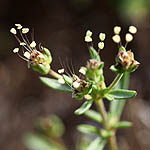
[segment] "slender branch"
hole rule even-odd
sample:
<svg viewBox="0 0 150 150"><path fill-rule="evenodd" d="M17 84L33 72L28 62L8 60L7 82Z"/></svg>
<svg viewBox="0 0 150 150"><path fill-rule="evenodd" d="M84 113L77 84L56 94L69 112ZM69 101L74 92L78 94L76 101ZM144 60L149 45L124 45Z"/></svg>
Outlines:
<svg viewBox="0 0 150 150"><path fill-rule="evenodd" d="M109 131L110 129L108 120L107 115L107 111L106 110L102 99L98 99L96 102L97 108L100 113L102 116L104 123L103 121L104 127L105 129ZM117 147L116 138L115 131L113 131L114 133L114 135L108 138L109 149L112 150L117 150L118 148Z"/></svg>
<svg viewBox="0 0 150 150"><path fill-rule="evenodd" d="M55 78L58 79L62 78L62 76L56 72L51 69L50 68L49 74Z"/></svg>
<svg viewBox="0 0 150 150"><path fill-rule="evenodd" d="M108 86L108 91L112 89L114 87L115 87L118 82L119 82L123 75L123 73L119 73L121 74L118 74L111 84Z"/></svg>

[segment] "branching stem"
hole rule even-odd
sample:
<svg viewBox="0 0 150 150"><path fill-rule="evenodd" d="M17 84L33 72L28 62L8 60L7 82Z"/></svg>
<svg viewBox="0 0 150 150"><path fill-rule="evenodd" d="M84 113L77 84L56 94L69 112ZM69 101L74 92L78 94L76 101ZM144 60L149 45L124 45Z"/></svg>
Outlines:
<svg viewBox="0 0 150 150"><path fill-rule="evenodd" d="M49 74L55 78L58 79L62 78L62 76L56 72L51 69L50 68Z"/></svg>
<svg viewBox="0 0 150 150"><path fill-rule="evenodd" d="M119 82L123 75L123 73L119 73L121 74L118 74L111 84L108 86L108 91L109 91L116 86L117 83Z"/></svg>
<svg viewBox="0 0 150 150"><path fill-rule="evenodd" d="M104 99L98 99L96 102L97 108L100 113L102 116L104 122L103 123L105 129L109 131L110 129L108 120L107 116L107 112L104 105L103 100ZM116 138L115 131L113 131L114 133L114 135L108 138L109 150L117 150L118 148L117 147Z"/></svg>

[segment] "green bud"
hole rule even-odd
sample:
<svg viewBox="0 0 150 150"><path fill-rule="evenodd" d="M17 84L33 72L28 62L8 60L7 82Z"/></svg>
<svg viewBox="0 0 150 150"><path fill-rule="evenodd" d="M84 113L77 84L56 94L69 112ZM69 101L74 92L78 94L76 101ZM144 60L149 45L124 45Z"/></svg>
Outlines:
<svg viewBox="0 0 150 150"><path fill-rule="evenodd" d="M52 58L50 52L47 48L42 48L42 49L41 51L33 50L30 52L30 58L28 63L29 67L31 67L33 70L38 72L42 74L48 74L50 69L50 65L52 61Z"/></svg>

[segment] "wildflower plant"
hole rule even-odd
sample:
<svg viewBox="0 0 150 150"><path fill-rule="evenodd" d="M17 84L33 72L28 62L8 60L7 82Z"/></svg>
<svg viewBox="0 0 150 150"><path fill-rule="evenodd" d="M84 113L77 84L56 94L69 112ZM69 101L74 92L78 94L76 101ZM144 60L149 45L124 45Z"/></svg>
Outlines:
<svg viewBox="0 0 150 150"><path fill-rule="evenodd" d="M42 74L50 74L53 78L44 77L40 77L40 80L46 85L51 88L55 90L71 93L73 98L84 101L83 103L79 108L75 110L75 115L84 115L100 124L100 128L92 125L84 124L77 126L78 130L84 133L89 134L94 134L96 138L88 143L84 150L104 150L105 145L109 144L109 150L117 150L116 133L117 129L130 127L132 125L131 122L125 121L120 121L120 117L126 100L136 96L136 91L132 90L127 90L128 85L129 74L137 69L140 63L134 59L134 55L132 51L127 49L128 43L132 41L134 35L137 31L137 28L133 26L129 26L129 33L126 33L125 38L126 43L123 45L120 37L121 27L119 26L114 27L114 35L112 39L118 46L118 53L115 60L117 62L109 68L116 74L116 77L109 86L106 85L104 76L103 72L104 64L100 56L101 50L103 50L105 46L104 42L106 38L106 33L99 33L99 38L98 49L96 50L93 46L92 32L89 30L87 31L84 39L87 44L89 51L90 55L90 59L87 61L86 66L82 66L79 70L79 74L75 74L73 70L69 75L64 64L64 68L59 69L58 72L53 71L51 67L52 57L50 51L40 45L38 50L36 47L36 42L33 40L30 42L27 37L27 33L29 32L29 28L23 28L20 24L16 24L17 31L14 27L9 31L14 34L22 50L23 56L19 53L19 48L15 48L13 52L18 54L23 60L27 61L27 66L38 72ZM107 112L103 102L108 100L110 103L109 109ZM90 109L93 104L95 104L97 108L97 111ZM17 35L19 32L19 38Z"/></svg>

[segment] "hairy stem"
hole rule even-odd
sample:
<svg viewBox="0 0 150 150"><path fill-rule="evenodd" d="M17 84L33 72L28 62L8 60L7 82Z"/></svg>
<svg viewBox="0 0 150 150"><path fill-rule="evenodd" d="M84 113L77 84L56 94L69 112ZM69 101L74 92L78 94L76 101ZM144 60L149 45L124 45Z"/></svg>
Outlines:
<svg viewBox="0 0 150 150"><path fill-rule="evenodd" d="M119 73L121 74L118 74L111 84L108 86L108 91L112 89L114 87L115 87L122 77L123 75L123 73Z"/></svg>
<svg viewBox="0 0 150 150"><path fill-rule="evenodd" d="M50 68L49 74L55 78L58 79L62 78L62 76L56 72L51 69Z"/></svg>
<svg viewBox="0 0 150 150"><path fill-rule="evenodd" d="M97 108L100 113L102 116L104 122L103 123L104 127L106 130L110 130L109 124L107 116L107 112L104 105L103 100L104 99L98 99L96 102ZM118 148L117 147L116 138L115 131L113 131L114 133L114 135L108 138L109 150L117 150Z"/></svg>

